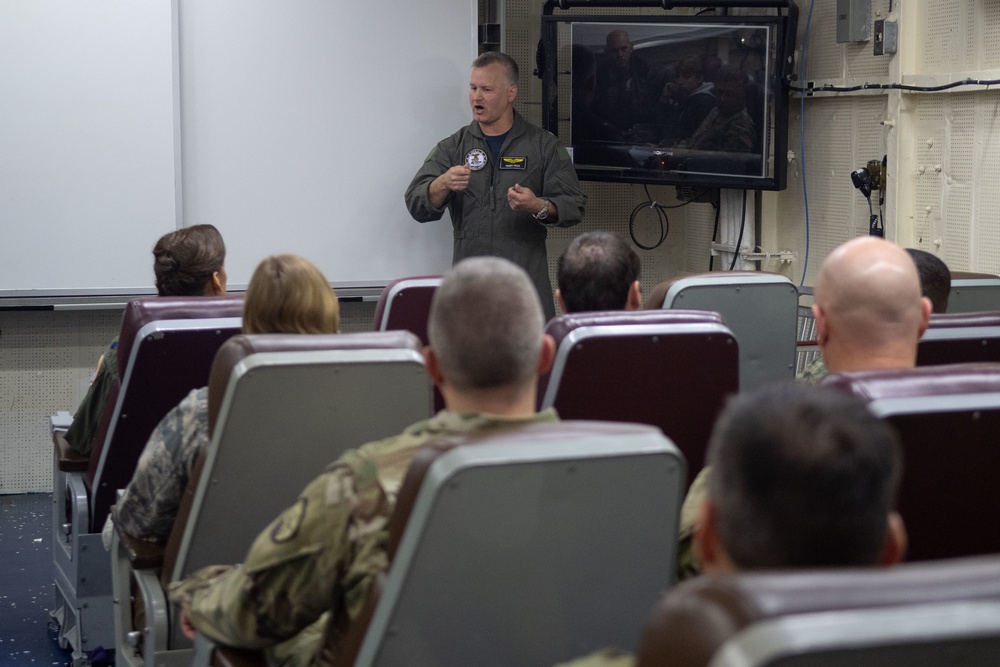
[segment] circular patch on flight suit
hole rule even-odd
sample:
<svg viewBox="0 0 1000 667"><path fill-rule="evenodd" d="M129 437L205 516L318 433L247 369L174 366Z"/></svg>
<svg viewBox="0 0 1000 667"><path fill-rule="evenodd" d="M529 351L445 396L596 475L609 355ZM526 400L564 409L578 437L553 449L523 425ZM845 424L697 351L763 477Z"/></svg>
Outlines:
<svg viewBox="0 0 1000 667"><path fill-rule="evenodd" d="M469 151L465 158L466 165L473 171L478 171L485 167L487 163L487 154L481 149L476 148Z"/></svg>
<svg viewBox="0 0 1000 667"><path fill-rule="evenodd" d="M279 518L278 522L272 531L271 536L274 543L282 543L290 540L297 535L298 531L302 524L304 519L307 502L306 498L300 498L296 504L285 510Z"/></svg>

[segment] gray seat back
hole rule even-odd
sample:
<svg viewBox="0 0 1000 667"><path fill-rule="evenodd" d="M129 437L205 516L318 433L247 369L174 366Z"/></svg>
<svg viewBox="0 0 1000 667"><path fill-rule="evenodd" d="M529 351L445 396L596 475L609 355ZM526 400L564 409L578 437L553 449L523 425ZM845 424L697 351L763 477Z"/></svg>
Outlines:
<svg viewBox="0 0 1000 667"><path fill-rule="evenodd" d="M431 384L424 370L419 340L409 332L377 332L321 336L269 335L239 336L217 360L232 366L219 411L173 571L173 580L182 579L206 564L240 562L256 535L289 504L314 477L347 449L397 434L410 424L430 416L432 400ZM233 364L233 347L244 350L245 356Z"/></svg>
<svg viewBox="0 0 1000 667"><path fill-rule="evenodd" d="M682 455L658 429L644 425L600 422L560 422L513 429L447 450L431 464L409 517L388 578L355 665L551 665L609 644L635 646L646 611L671 582L676 553L678 516L685 475Z"/></svg>
<svg viewBox="0 0 1000 667"><path fill-rule="evenodd" d="M1000 657L1000 601L969 601L806 614L775 619L752 626L728 641L710 663L710 667L879 667L887 665L905 665L909 667L939 667L943 665L961 665L965 667L993 667Z"/></svg>
<svg viewBox="0 0 1000 667"><path fill-rule="evenodd" d="M966 278L958 277L953 274L949 296L947 313L965 313L1000 310L1000 277L981 274Z"/></svg>
<svg viewBox="0 0 1000 667"><path fill-rule="evenodd" d="M740 388L744 390L772 381L793 379L795 369L798 308L798 292L793 283L785 276L761 272L723 272L694 275L680 278L671 284L665 295L663 307L718 311L739 342L740 364Z"/></svg>
<svg viewBox="0 0 1000 667"><path fill-rule="evenodd" d="M712 574L687 580L670 590L654 608L646 624L638 654L637 667L704 667L709 664L750 664L754 662L711 662L723 655L746 655L771 642L751 639L736 652L724 647L758 627L772 628L764 633L767 639L795 637L803 646L836 636L829 621L829 632L814 633L817 619L828 619L827 614L871 610L899 610L916 605L946 605L950 603L1000 603L1000 557L995 556L946 560L889 567L855 567ZM892 628L889 621L868 616L868 629L854 617L850 641L856 640L869 631L906 629L905 625ZM876 665L912 665L908 660L885 660ZM809 665L838 664L813 656ZM794 632L774 632L774 628L794 628ZM947 662L933 664L966 664Z"/></svg>

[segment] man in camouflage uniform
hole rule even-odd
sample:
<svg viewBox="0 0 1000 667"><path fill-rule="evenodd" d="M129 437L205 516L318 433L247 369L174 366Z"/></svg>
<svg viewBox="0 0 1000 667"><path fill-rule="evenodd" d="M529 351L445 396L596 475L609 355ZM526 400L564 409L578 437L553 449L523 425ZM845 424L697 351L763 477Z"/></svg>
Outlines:
<svg viewBox="0 0 1000 667"><path fill-rule="evenodd" d="M394 437L347 452L303 490L298 500L258 536L241 566L209 566L172 588L172 599L182 607L182 626L190 637L194 628L220 644L250 648L269 647L271 663L285 665L330 664L345 630L359 611L373 577L387 568L387 524L408 465L422 444L441 437L504 429L557 418L553 411L534 412L537 374L549 370L554 354L554 341L543 333L544 322L539 298L526 272L505 259L484 257L465 260L455 266L436 291L430 313L425 361L428 373L442 392L447 409Z"/></svg>
<svg viewBox="0 0 1000 667"><path fill-rule="evenodd" d="M836 248L821 265L814 288L814 303L812 308L816 321L818 343L822 353L799 377L803 382L817 383L830 372L914 368L916 361L917 343L928 325L931 308L931 301L922 295L917 269L907 252L895 244L880 238L867 236L853 239ZM685 501L686 512L681 517L681 544L678 560L680 579L700 572L698 558L691 544L697 525L697 508L701 505L711 475L707 466L694 481Z"/></svg>

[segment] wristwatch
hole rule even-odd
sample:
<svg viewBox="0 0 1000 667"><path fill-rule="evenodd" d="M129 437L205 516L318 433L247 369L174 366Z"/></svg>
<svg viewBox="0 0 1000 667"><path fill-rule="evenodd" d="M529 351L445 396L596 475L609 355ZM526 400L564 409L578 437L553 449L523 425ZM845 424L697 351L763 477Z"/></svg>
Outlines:
<svg viewBox="0 0 1000 667"><path fill-rule="evenodd" d="M533 214L533 217L538 220L544 220L548 217L549 213L549 203L546 199L542 199L543 205L541 209L537 213Z"/></svg>

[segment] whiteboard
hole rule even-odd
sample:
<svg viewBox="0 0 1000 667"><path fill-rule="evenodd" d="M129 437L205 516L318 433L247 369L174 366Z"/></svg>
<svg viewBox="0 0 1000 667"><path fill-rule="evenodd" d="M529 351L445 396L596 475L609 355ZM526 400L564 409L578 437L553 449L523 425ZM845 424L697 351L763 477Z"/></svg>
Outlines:
<svg viewBox="0 0 1000 667"><path fill-rule="evenodd" d="M171 0L0 0L0 295L75 292L94 293L151 291L153 282L151 249L157 238L178 225L176 140L177 112L174 78L173 9Z"/></svg>
<svg viewBox="0 0 1000 667"><path fill-rule="evenodd" d="M22 156L33 147L22 131L0 130L0 215L4 216L0 255L0 295L149 293L152 283L150 250L157 237L181 224L214 223L225 237L230 286L244 286L259 260L270 253L293 252L313 260L336 286L379 286L399 276L441 273L451 264L452 233L448 220L420 225L411 219L403 203L403 191L436 142L470 122L466 91L470 64L476 53L475 6L471 0L376 4L331 0L0 0L0 78L18 81L24 90L58 70L51 95L36 106L52 105L59 133L52 150L67 158L65 169L51 173L52 156L10 159L6 141L17 141ZM52 130L21 100L0 108L39 135ZM7 39L23 34L9 24L23 18L20 30L51 41L65 56L51 64L29 35L10 46ZM74 107L92 107L101 133L80 123L61 97L78 94ZM76 8L64 27L76 41L51 33L63 5ZM25 162L33 168L19 176L29 193L9 184L8 174L20 173ZM33 56L31 76L19 72L24 53ZM124 84L118 68L142 73ZM126 168L134 151L144 168ZM95 6L105 7L105 17L92 17ZM137 17L148 29L137 35ZM8 227L17 230L8 245ZM86 68L76 61L93 58ZM121 116L105 118L112 108Z"/></svg>

